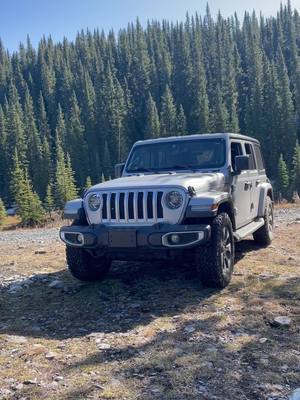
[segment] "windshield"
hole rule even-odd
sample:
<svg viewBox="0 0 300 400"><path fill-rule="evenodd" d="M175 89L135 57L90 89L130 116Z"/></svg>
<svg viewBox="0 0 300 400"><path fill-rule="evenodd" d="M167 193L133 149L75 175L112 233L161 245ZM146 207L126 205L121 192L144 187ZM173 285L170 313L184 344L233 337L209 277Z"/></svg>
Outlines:
<svg viewBox="0 0 300 400"><path fill-rule="evenodd" d="M128 161L126 171L127 173L144 172L152 172L164 170L205 169L217 169L225 165L225 140L220 137L215 139L183 140L164 142L160 142L137 145L133 150Z"/></svg>

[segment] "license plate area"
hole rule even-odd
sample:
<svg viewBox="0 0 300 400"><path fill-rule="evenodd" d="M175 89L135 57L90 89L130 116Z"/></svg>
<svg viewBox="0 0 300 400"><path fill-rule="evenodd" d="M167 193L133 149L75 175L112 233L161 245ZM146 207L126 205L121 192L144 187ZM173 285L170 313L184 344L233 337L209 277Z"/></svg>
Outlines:
<svg viewBox="0 0 300 400"><path fill-rule="evenodd" d="M137 243L136 236L136 231L134 230L113 230L109 232L109 246L111 247L124 248L129 248L136 247Z"/></svg>

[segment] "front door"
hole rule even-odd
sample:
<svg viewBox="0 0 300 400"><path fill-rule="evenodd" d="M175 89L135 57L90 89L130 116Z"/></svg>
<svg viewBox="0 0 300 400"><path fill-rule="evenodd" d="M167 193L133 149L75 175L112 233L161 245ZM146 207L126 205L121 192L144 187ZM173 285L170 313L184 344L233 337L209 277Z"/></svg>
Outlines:
<svg viewBox="0 0 300 400"><path fill-rule="evenodd" d="M241 174L233 176L232 187L232 196L235 210L235 214L236 228L239 228L245 225L251 221L251 213L250 209L251 205L251 185L249 181L249 171L242 171ZM235 157L239 155L243 155L243 151L242 146L240 142L231 142L231 165L234 172L235 170Z"/></svg>

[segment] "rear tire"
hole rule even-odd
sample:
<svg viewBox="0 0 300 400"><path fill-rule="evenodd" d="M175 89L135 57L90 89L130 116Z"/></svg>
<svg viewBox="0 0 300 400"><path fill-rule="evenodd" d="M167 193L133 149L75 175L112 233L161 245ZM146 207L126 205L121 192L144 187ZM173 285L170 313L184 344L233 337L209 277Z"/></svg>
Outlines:
<svg viewBox="0 0 300 400"><path fill-rule="evenodd" d="M111 261L103 257L95 258L89 253L85 250L80 248L75 247L67 246L66 251L67 264L70 271L73 276L79 280L84 281L100 281L104 279L107 274L109 270L111 265Z"/></svg>
<svg viewBox="0 0 300 400"><path fill-rule="evenodd" d="M255 232L253 233L253 237L256 244L263 246L267 246L270 245L273 239L274 220L274 216L273 203L270 197L268 195L266 198L266 202L264 216L264 225Z"/></svg>
<svg viewBox="0 0 300 400"><path fill-rule="evenodd" d="M196 267L200 278L203 284L206 286L214 288L224 288L230 283L234 265L234 250L235 252L232 224L230 219L227 213L220 213L213 221L211 225L211 239L209 243L204 246L198 248L196 252Z"/></svg>

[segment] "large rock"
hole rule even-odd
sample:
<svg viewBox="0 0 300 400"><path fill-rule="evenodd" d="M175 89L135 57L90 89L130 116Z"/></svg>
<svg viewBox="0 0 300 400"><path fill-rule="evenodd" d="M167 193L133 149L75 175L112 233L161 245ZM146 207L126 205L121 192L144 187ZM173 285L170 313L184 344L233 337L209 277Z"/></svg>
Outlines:
<svg viewBox="0 0 300 400"><path fill-rule="evenodd" d="M295 389L291 395L289 396L289 400L300 400L300 388L296 388L298 389Z"/></svg>
<svg viewBox="0 0 300 400"><path fill-rule="evenodd" d="M279 317L275 317L273 321L275 326L282 327L289 327L291 324L291 319L287 316L277 316Z"/></svg>

